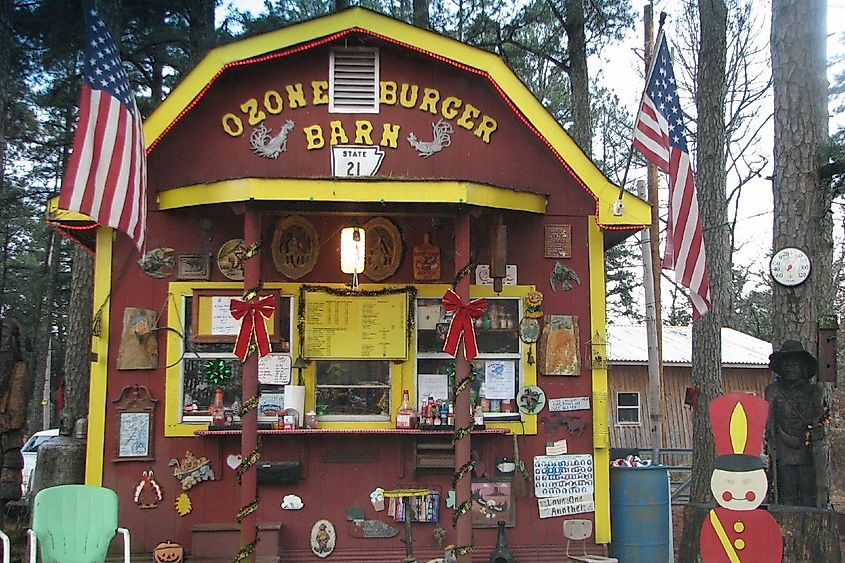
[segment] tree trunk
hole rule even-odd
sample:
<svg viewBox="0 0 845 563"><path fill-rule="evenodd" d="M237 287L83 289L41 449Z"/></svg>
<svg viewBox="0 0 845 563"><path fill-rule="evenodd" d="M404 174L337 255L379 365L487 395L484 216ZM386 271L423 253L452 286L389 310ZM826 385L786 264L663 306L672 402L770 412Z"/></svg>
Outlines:
<svg viewBox="0 0 845 563"><path fill-rule="evenodd" d="M773 72L774 128L774 174L773 189L774 211L774 251L787 247L799 247L810 255L812 266L811 274L807 281L796 287L787 287L775 284L773 291L773 312L781 317L773 324L773 344L777 347L786 339L800 340L808 350L815 350L817 341L817 323L820 313L830 313L831 298L832 236L831 193L820 181L820 167L826 163L827 131L827 82L825 74L825 56L826 3L822 0L774 0L772 4L771 48Z"/></svg>
<svg viewBox="0 0 845 563"><path fill-rule="evenodd" d="M830 314L833 301L832 266L832 192L821 176L820 169L826 162L828 139L826 60L826 2L822 0L773 0L770 44L773 74L774 128L773 156L774 160L773 191L774 209L773 252L789 246L801 248L810 256L812 268L809 278L801 285L790 287L773 284L773 344L776 350L787 339L800 340L807 350L816 352L818 341L818 322L821 315ZM791 514L780 521L787 547L793 546L800 560L839 561L839 534L835 525L826 520L821 523L809 522L804 514ZM814 450L816 465L817 506L822 509L830 507L829 435ZM805 558L803 554L835 544L835 553ZM829 402L832 391L831 384L821 384ZM835 514L826 511L819 511L831 517Z"/></svg>
<svg viewBox="0 0 845 563"><path fill-rule="evenodd" d="M713 502L710 482L714 466L715 448L708 408L709 401L723 394L721 371L721 328L731 303L730 242L727 218L725 162L725 147L726 137L724 112L727 11L724 1L718 0L699 1L700 32L696 92L698 145L696 165L697 172L696 181L699 210L704 231L704 238L711 292L711 310L693 324L692 369L692 384L700 390L698 407L693 413L693 452L690 498L693 503ZM685 510L685 523L679 556L680 561L696 561L699 550L700 519L689 510Z"/></svg>
<svg viewBox="0 0 845 563"><path fill-rule="evenodd" d="M832 275L832 196L828 185L821 181L820 167L825 164L828 139L826 60L826 3L822 0L773 0L772 6L771 47L773 74L774 126L774 178L773 183L774 217L773 236L774 252L786 247L797 247L806 251L810 257L812 266L810 277L801 285L790 287L773 284L773 344L776 350L787 339L800 340L806 349L812 353L817 350L819 315L832 313L833 296ZM818 506L823 509L829 506L829 448L827 438L818 448L816 477ZM830 384L824 385L829 404L831 391Z"/></svg>
<svg viewBox="0 0 845 563"><path fill-rule="evenodd" d="M93 257L80 246L74 246L68 325L68 334L64 364L65 392L65 404L61 418L72 423L79 418L87 416L88 406L91 353L93 276ZM109 303L101 303L97 307L107 307Z"/></svg>
<svg viewBox="0 0 845 563"><path fill-rule="evenodd" d="M50 344L53 335L54 319L53 309L59 266L61 243L59 235L54 231L49 238L43 270L46 278L45 291L39 309L38 317L41 321L32 339L34 343L33 350L34 360L31 364L33 369L32 379L33 383L33 391L29 400L26 430L30 435L39 430L56 426L56 420L43 420L42 395L45 384L46 374L52 348Z"/></svg>
<svg viewBox="0 0 845 563"><path fill-rule="evenodd" d="M425 29L429 29L430 25L429 8L429 4L428 0L413 0L413 25Z"/></svg>
<svg viewBox="0 0 845 563"><path fill-rule="evenodd" d="M186 4L189 22L190 46L190 64L189 68L193 68L215 44L215 31L214 14L217 0L189 0Z"/></svg>
<svg viewBox="0 0 845 563"><path fill-rule="evenodd" d="M5 128L7 109L7 104L12 41L14 32L12 25L12 0L0 0L0 188L2 188L4 181L5 155L6 142L5 137Z"/></svg>
<svg viewBox="0 0 845 563"><path fill-rule="evenodd" d="M5 179L5 159L6 149L5 126L7 118L7 113L9 93L11 57L11 52L14 33L12 18L12 0L0 0L0 194L5 194L6 190ZM4 243L2 259L2 268L0 268L0 305L5 301L7 271L8 263L9 225L4 223L3 228L5 232L3 237ZM5 316L7 312L4 306L0 311L0 315Z"/></svg>
<svg viewBox="0 0 845 563"><path fill-rule="evenodd" d="M39 491L49 487L65 484L84 484L85 470L85 441L69 436L61 435L44 442L38 449L37 460L33 476L32 486L28 498L33 500Z"/></svg>
<svg viewBox="0 0 845 563"><path fill-rule="evenodd" d="M565 22L568 45L569 63L569 77L571 92L571 107L573 122L572 137L587 156L591 156L592 127L590 113L590 99L586 44L584 8L583 0L568 0L565 4Z"/></svg>

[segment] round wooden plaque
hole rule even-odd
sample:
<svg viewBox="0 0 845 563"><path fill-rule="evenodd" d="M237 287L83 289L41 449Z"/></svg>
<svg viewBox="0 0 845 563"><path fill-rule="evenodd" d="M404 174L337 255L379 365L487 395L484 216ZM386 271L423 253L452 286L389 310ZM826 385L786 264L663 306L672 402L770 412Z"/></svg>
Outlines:
<svg viewBox="0 0 845 563"><path fill-rule="evenodd" d="M217 265L222 274L227 278L236 281L242 281L244 278L244 262L246 250L243 245L243 239L231 239L222 245L218 252L217 259Z"/></svg>
<svg viewBox="0 0 845 563"><path fill-rule="evenodd" d="M310 272L316 264L319 252L319 243L317 231L310 222L301 216L292 215L277 221L272 243L272 252L275 268L289 279L298 279Z"/></svg>
<svg viewBox="0 0 845 563"><path fill-rule="evenodd" d="M364 274L373 281L382 281L395 273L401 263L403 252L403 244L399 230L392 222L383 217L376 217L364 224L366 252Z"/></svg>

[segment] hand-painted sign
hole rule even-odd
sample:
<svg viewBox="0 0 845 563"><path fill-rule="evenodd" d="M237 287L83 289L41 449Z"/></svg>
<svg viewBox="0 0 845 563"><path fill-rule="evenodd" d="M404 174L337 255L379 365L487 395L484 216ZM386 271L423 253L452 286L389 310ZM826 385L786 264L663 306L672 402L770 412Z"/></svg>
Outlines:
<svg viewBox="0 0 845 563"><path fill-rule="evenodd" d="M591 454L574 454L570 455L550 456L535 456L534 461L535 496L542 498L557 497L581 494L592 494L594 490L593 461Z"/></svg>
<svg viewBox="0 0 845 563"><path fill-rule="evenodd" d="M538 499L539 516L541 519L590 512L595 510L594 502L592 493L577 495L569 495L558 497Z"/></svg>
<svg viewBox="0 0 845 563"><path fill-rule="evenodd" d="M589 397L583 396L585 397L570 397L549 399L547 404L550 412L555 412L581 410L588 410L590 407Z"/></svg>

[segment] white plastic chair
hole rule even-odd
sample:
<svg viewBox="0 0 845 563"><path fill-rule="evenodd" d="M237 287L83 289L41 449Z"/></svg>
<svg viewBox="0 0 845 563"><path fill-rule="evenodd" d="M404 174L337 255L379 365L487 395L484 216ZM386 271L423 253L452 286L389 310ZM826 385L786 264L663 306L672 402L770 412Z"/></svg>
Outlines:
<svg viewBox="0 0 845 563"><path fill-rule="evenodd" d="M566 551L566 555L569 559L579 561L586 563L618 563L618 558L587 554L586 549L586 539L592 535L593 521L586 519L572 519L564 521L563 527L564 535L567 539ZM570 553L570 543L573 541L581 541L583 554L574 555Z"/></svg>
<svg viewBox="0 0 845 563"><path fill-rule="evenodd" d="M0 540L2 540L3 550L3 563L10 563L10 557L11 545L10 540L7 534L0 529Z"/></svg>

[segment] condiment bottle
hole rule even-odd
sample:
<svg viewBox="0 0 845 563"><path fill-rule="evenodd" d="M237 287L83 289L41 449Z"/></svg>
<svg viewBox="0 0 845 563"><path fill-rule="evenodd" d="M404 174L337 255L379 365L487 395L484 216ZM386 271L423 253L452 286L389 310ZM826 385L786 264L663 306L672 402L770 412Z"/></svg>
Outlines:
<svg viewBox="0 0 845 563"><path fill-rule="evenodd" d="M215 390L215 397L213 402L209 409L211 416L211 424L214 426L222 426L226 424L225 406L223 400L223 391L221 387L217 387Z"/></svg>
<svg viewBox="0 0 845 563"><path fill-rule="evenodd" d="M416 415L415 410L411 407L409 395L409 390L403 390L403 398L402 403L397 412L396 423L396 428L409 429L416 427Z"/></svg>

